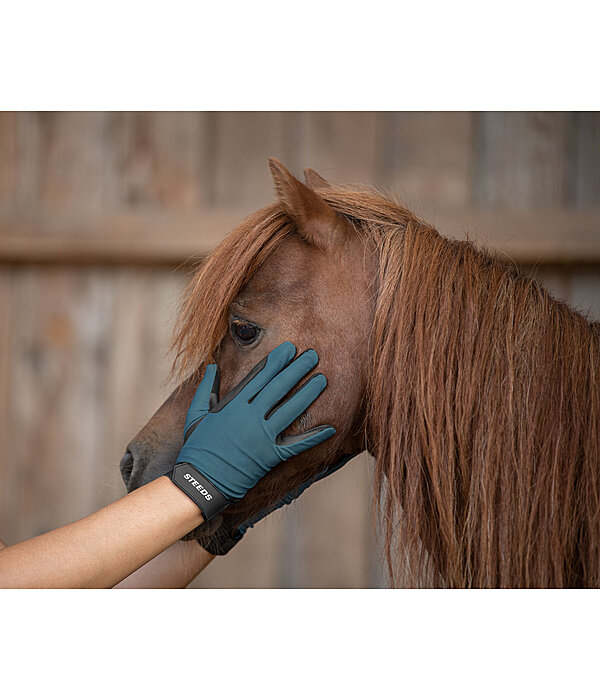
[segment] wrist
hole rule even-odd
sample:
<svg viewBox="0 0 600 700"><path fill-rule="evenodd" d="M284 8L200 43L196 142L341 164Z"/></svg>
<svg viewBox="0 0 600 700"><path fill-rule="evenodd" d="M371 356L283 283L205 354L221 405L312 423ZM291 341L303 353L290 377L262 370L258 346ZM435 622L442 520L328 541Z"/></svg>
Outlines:
<svg viewBox="0 0 600 700"><path fill-rule="evenodd" d="M203 474L195 467L188 463L176 464L170 475L171 480L200 510L205 521L209 520L227 507L229 503L225 495Z"/></svg>
<svg viewBox="0 0 600 700"><path fill-rule="evenodd" d="M173 519L179 521L179 528L187 528L186 533L194 529L204 522L204 516L201 510L195 502L188 497L178 488L177 489L168 474L149 483L160 485L160 492L164 494L164 498L168 499L169 509L173 514Z"/></svg>

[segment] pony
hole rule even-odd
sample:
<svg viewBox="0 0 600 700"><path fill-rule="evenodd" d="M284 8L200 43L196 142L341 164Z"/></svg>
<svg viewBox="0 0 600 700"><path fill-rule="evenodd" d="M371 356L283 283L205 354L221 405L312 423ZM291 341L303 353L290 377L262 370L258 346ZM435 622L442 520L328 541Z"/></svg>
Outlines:
<svg viewBox="0 0 600 700"><path fill-rule="evenodd" d="M600 449L600 326L550 295L535 279L467 241L448 240L398 201L373 188L332 185L308 168L301 183L276 159L268 159L277 195L276 202L248 216L200 265L185 292L173 338L174 372L183 381L129 445L120 468L129 491L171 470L180 448L186 411L207 362L216 361L221 369L221 393L228 391L270 350L284 340L317 350L329 387L288 430L292 432L328 422L338 429L334 438L272 470L244 499L189 535L201 543L220 530L242 522L344 455L367 451L375 458L373 500L385 538L385 550L391 586L490 587L594 587L600 585Z"/></svg>

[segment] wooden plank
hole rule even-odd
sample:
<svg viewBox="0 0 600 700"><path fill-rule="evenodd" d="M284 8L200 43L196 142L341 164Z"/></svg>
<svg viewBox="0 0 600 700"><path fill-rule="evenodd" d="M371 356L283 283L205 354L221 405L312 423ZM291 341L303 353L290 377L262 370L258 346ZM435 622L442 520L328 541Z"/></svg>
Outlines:
<svg viewBox="0 0 600 700"><path fill-rule="evenodd" d="M16 114L18 138L13 139L8 116L0 126L0 141L16 142L16 155L5 168L15 184L14 205L24 210L34 206L53 211L78 211L96 212L123 207L174 207L184 210L197 207L205 203L212 184L206 181L213 176L211 171L207 174L208 138L206 126L209 119L206 113L180 112L117 112L38 112Z"/></svg>
<svg viewBox="0 0 600 700"><path fill-rule="evenodd" d="M7 473L9 498L4 515L11 541L32 536L78 518L95 508L98 479L97 467L104 434L105 368L110 346L110 282L99 273L51 269L23 268L15 278L11 334L12 356L10 385L8 389L12 434L20 438L8 442L3 470Z"/></svg>
<svg viewBox="0 0 600 700"><path fill-rule="evenodd" d="M8 434L26 436L19 441L0 440L0 526L5 538L15 542L77 518L116 499L125 492L117 465L125 445L145 423L169 392L166 382L169 365L166 349L184 276L167 271L43 268L25 267L15 271L2 269L0 277L0 343L3 347L0 364L0 405L7 407L0 429ZM39 488L31 490L25 484L35 471ZM14 278L14 292L7 286L9 278Z"/></svg>
<svg viewBox="0 0 600 700"><path fill-rule="evenodd" d="M206 255L243 219L239 212L214 211L172 214L163 210L147 210L142 212L122 212L108 216L46 215L42 213L0 217L0 262L115 264L142 264L179 265L191 257Z"/></svg>
<svg viewBox="0 0 600 700"><path fill-rule="evenodd" d="M473 178L473 203L479 207L520 209L534 207L558 207L569 202L572 176L572 137L573 116L567 113L553 112L485 112L475 114L475 154Z"/></svg>
<svg viewBox="0 0 600 700"><path fill-rule="evenodd" d="M13 112L0 112L0 211L7 211L13 206L16 193L17 147L17 115Z"/></svg>
<svg viewBox="0 0 600 700"><path fill-rule="evenodd" d="M209 126L211 122L209 114L200 112L122 112L108 114L110 132L104 140L105 148L111 156L111 185L114 191L111 200L124 207L162 207L183 210L193 209L209 201L213 174L209 168L210 137Z"/></svg>
<svg viewBox="0 0 600 700"><path fill-rule="evenodd" d="M19 168L24 161L32 171L28 191L21 191L21 206L41 205L50 210L81 210L99 212L112 202L106 200L106 188L111 175L107 166L111 153L106 146L107 114L100 112L36 112L19 115Z"/></svg>
<svg viewBox="0 0 600 700"><path fill-rule="evenodd" d="M562 209L535 211L466 211L462 212L424 211L423 216L434 224L442 234L451 238L463 239L467 236L477 244L500 256L524 265L594 263L600 260L600 220L594 211L576 212Z"/></svg>
<svg viewBox="0 0 600 700"><path fill-rule="evenodd" d="M289 130L294 118L292 114L276 112L221 112L213 115L213 146L214 188L212 204L218 207L236 207L248 213L265 205L275 199L274 190L266 158L274 156L285 162L292 140Z"/></svg>
<svg viewBox="0 0 600 700"><path fill-rule="evenodd" d="M486 206L534 205L545 206L565 201L574 186L578 206L590 206L598 201L598 116L593 114L537 113L377 113L361 112L259 113L166 113L38 112L4 116L3 137L16 153L3 161L17 201L23 208L41 204L53 210L71 208L97 211L122 206L192 209L205 203L258 207L273 196L266 161L268 155L277 155L297 171L308 164L336 180L359 181L397 188L410 203L455 207L469 205L471 153L475 142L477 151L473 179L476 203ZM15 145L13 120L17 119L18 135ZM577 163L573 171L573 140Z"/></svg>
<svg viewBox="0 0 600 700"><path fill-rule="evenodd" d="M297 508L299 513L298 531L299 545L296 557L296 575L292 586L306 588L354 588L367 586L369 582L370 554L370 533L369 510L371 493L366 455L363 454L351 461L340 471L310 488L293 507Z"/></svg>
<svg viewBox="0 0 600 700"><path fill-rule="evenodd" d="M17 116L17 151L14 176L15 184L15 192L13 205L16 210L28 211L32 208L40 208L40 134L37 113L29 112L20 112Z"/></svg>
<svg viewBox="0 0 600 700"><path fill-rule="evenodd" d="M290 163L290 168L296 167L296 176L302 177L302 168L311 167L333 183L355 183L372 184L377 181L377 165L380 121L377 112L303 112L298 115L298 139L296 163Z"/></svg>
<svg viewBox="0 0 600 700"><path fill-rule="evenodd" d="M372 182L396 192L409 206L446 209L468 207L471 202L471 173L473 142L473 113L459 112L402 112L398 113L384 113L380 114L381 132L379 151L379 172Z"/></svg>
<svg viewBox="0 0 600 700"><path fill-rule="evenodd" d="M217 211L175 214L167 212L134 212L96 217L30 215L26 217L0 216L0 263L138 264L176 266L190 259L205 256L244 218L240 211ZM600 260L600 210L573 211L564 209L535 211L435 210L424 209L418 213L433 223L446 236L461 239L468 233L471 239L522 264L592 263Z"/></svg>
<svg viewBox="0 0 600 700"><path fill-rule="evenodd" d="M571 305L586 315L591 320L600 321L600 270L597 269L581 270L574 269L571 275L571 292L568 300Z"/></svg>
<svg viewBox="0 0 600 700"><path fill-rule="evenodd" d="M576 207L581 208L597 207L600 200L600 113L596 112L576 113L576 161L574 171L574 203Z"/></svg>
<svg viewBox="0 0 600 700"><path fill-rule="evenodd" d="M561 266L546 265L542 266L522 266L523 271L533 274L557 299L568 302L571 296L571 290L572 266Z"/></svg>
<svg viewBox="0 0 600 700"><path fill-rule="evenodd" d="M11 511L14 495L12 491L12 483L14 475L14 467L10 464L9 445L10 436L15 434L12 429L12 413L10 405L9 393L11 381L11 370L13 361L12 350L12 339L14 319L12 314L13 308L13 296L14 272L5 268L0 268L0 539L9 544L14 543L14 530L11 530L9 518Z"/></svg>
<svg viewBox="0 0 600 700"><path fill-rule="evenodd" d="M165 398L157 393L157 387L166 374L166 367L161 368L160 374L148 370L147 362L148 354L155 352L146 333L153 320L153 310L150 305L148 272L124 268L113 271L113 305L111 309L111 324L110 333L113 350L110 357L107 374L107 410L102 462L104 474L102 481L105 493L111 493L115 498L123 495L125 491L118 465L128 443L144 425ZM162 342L153 335L152 342L162 346ZM148 407L149 394L154 398L153 405Z"/></svg>
<svg viewBox="0 0 600 700"><path fill-rule="evenodd" d="M125 492L118 466L121 457L127 445L169 395L174 387L169 380L170 360L167 352L176 309L184 281L184 275L161 270L125 269L112 271L113 299L110 334L112 350L109 357L106 380L107 386L107 411L100 467L103 471L103 492L98 495L100 499L112 500Z"/></svg>
<svg viewBox="0 0 600 700"><path fill-rule="evenodd" d="M247 532L242 541L225 556L215 558L208 568L203 572L190 584L189 588L272 588L279 587L280 559L282 548L282 530L279 524L279 517L276 513L273 517L263 521Z"/></svg>

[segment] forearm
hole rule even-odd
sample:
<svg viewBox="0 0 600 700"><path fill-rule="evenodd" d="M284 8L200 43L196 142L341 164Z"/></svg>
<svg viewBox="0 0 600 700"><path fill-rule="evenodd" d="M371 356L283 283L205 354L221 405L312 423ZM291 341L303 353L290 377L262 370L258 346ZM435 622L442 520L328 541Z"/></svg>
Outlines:
<svg viewBox="0 0 600 700"><path fill-rule="evenodd" d="M178 541L115 586L115 588L185 588L215 557L199 546L196 541Z"/></svg>
<svg viewBox="0 0 600 700"><path fill-rule="evenodd" d="M166 477L161 477L102 509L74 523L15 545L7 547L0 552L0 587L8 588L28 587L32 588L113 587L204 521L199 508Z"/></svg>

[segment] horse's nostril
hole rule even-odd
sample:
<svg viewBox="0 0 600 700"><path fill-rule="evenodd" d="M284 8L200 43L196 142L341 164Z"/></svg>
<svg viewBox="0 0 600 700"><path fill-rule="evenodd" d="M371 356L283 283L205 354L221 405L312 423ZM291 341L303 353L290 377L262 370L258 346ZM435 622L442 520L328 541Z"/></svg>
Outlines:
<svg viewBox="0 0 600 700"><path fill-rule="evenodd" d="M133 466L134 460L132 453L128 450L126 450L126 451L121 459L120 464L121 467L129 467Z"/></svg>
<svg viewBox="0 0 600 700"><path fill-rule="evenodd" d="M132 454L128 448L124 454L120 461L120 468L123 479L126 485L128 484L134 464L134 458Z"/></svg>
<svg viewBox="0 0 600 700"><path fill-rule="evenodd" d="M168 473L172 468L180 448L179 441L170 443L158 450L153 444L140 440L133 440L127 445L125 453L120 462L120 469L126 488L130 492L160 476Z"/></svg>

